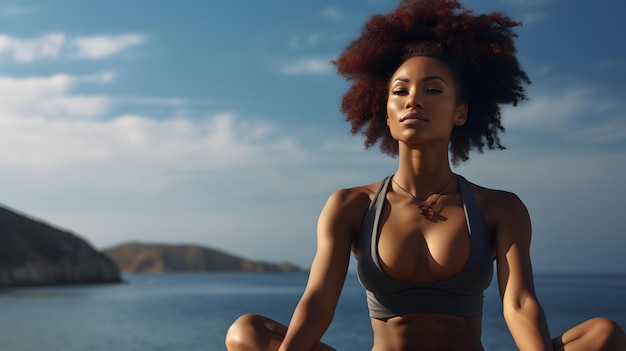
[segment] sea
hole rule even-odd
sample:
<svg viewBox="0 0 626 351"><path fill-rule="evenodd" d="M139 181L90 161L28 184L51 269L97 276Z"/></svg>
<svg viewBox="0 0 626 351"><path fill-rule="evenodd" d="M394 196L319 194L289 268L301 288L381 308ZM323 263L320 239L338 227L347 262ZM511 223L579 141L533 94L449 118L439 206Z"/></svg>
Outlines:
<svg viewBox="0 0 626 351"><path fill-rule="evenodd" d="M123 276L125 283L115 284L17 288L0 290L0 351L88 351L225 350L224 337L229 326L239 315L246 313L262 314L286 324L304 289L307 279L307 273L207 273L197 274L177 273L173 274L130 274ZM536 290L548 318L551 334L556 335L578 323L597 316L605 316L626 327L626 275L572 274L537 274L535 278ZM364 292L354 273L349 273L332 323L322 340L340 350L351 351L371 350L372 338ZM485 294L482 343L487 351L514 350L515 346L503 320L501 304L494 281Z"/></svg>

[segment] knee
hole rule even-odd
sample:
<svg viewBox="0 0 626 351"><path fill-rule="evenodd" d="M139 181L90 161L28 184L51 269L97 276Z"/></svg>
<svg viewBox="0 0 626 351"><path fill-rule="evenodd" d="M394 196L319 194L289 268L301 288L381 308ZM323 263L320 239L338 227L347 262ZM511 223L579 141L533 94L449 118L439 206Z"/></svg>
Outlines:
<svg viewBox="0 0 626 351"><path fill-rule="evenodd" d="M621 327L615 322L611 320L606 318L601 317L599 318L595 318L591 320L592 324L592 328L599 336L604 335L608 337L612 335L623 333Z"/></svg>
<svg viewBox="0 0 626 351"><path fill-rule="evenodd" d="M594 339L598 341L601 345L600 349L615 350L626 348L626 336L620 326L615 322L606 318L595 318L589 321L591 325L590 332Z"/></svg>
<svg viewBox="0 0 626 351"><path fill-rule="evenodd" d="M260 318L260 316L253 314L244 314L235 320L229 328L225 338L225 342L227 349L231 351L240 350L249 350L252 348L251 341L256 339L257 335L256 335Z"/></svg>

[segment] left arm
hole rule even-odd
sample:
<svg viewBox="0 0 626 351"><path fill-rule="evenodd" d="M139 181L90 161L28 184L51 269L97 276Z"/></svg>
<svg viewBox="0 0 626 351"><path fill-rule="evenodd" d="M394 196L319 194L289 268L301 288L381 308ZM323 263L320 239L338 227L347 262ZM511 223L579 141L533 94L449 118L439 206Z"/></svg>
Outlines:
<svg viewBox="0 0 626 351"><path fill-rule="evenodd" d="M514 194L502 192L494 195L494 200L490 207L490 217L494 218L495 244L499 290L503 305L503 314L508 327L516 343L520 350L552 350L550 336L544 312L536 297L530 256L531 224L527 209L519 198Z"/></svg>

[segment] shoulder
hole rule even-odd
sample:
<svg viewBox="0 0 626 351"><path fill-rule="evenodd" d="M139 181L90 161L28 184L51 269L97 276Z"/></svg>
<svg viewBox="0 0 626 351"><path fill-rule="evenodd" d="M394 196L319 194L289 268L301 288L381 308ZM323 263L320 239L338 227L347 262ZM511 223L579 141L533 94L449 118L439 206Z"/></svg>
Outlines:
<svg viewBox="0 0 626 351"><path fill-rule="evenodd" d="M328 202L331 202L343 208L347 208L363 206L363 205L368 206L375 194L381 183L379 180L378 182L366 185L362 185L349 188L344 188L337 190L330 195Z"/></svg>
<svg viewBox="0 0 626 351"><path fill-rule="evenodd" d="M366 185L357 186L349 188L344 188L337 190L331 194L326 203L326 207L330 207L334 210L343 214L366 211L369 205L381 183L379 180L378 182Z"/></svg>
<svg viewBox="0 0 626 351"><path fill-rule="evenodd" d="M488 226L491 230L495 231L504 226L513 226L526 223L530 221L527 208L518 195L512 192L503 190L487 188L471 183L470 184L472 189L481 210L484 218Z"/></svg>
<svg viewBox="0 0 626 351"><path fill-rule="evenodd" d="M340 224L343 226L347 226L350 231L355 231L359 229L364 216L381 182L381 181L375 183L336 190L329 197L320 216L320 221L334 226Z"/></svg>

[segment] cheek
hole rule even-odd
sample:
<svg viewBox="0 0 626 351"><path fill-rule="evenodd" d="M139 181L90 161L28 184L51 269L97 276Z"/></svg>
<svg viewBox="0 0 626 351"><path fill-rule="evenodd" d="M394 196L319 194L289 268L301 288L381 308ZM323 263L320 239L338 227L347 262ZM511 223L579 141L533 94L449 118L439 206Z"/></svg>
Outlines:
<svg viewBox="0 0 626 351"><path fill-rule="evenodd" d="M397 117L397 115L402 107L402 103L394 99L391 100L388 100L387 105L387 112L388 118L391 117Z"/></svg>
<svg viewBox="0 0 626 351"><path fill-rule="evenodd" d="M456 109L456 105L455 103L447 102L443 102L443 101L436 104L432 104L429 106L432 110L430 111L439 115L452 115L455 113Z"/></svg>

